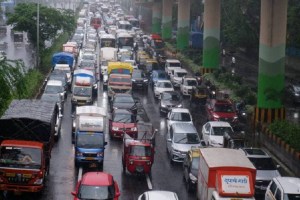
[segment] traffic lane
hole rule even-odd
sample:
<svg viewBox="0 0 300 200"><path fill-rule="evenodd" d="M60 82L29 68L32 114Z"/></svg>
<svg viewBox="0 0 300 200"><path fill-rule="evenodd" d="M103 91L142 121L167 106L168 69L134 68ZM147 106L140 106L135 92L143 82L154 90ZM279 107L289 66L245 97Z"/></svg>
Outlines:
<svg viewBox="0 0 300 200"><path fill-rule="evenodd" d="M165 190L172 191L177 193L180 199L191 200L196 199L195 194L189 194L185 188L183 178L182 167L182 163L176 163L173 165L170 164L170 160L167 153L166 148L166 140L165 136L167 129L165 116L160 116L159 107L158 101L154 98L154 94L151 87L149 85L148 93L144 93L139 91L133 91L134 96L139 98L154 128L158 128L158 132L155 139L156 142L154 163L152 167L151 176L152 185L154 190ZM190 103L184 98L183 106L187 106Z"/></svg>

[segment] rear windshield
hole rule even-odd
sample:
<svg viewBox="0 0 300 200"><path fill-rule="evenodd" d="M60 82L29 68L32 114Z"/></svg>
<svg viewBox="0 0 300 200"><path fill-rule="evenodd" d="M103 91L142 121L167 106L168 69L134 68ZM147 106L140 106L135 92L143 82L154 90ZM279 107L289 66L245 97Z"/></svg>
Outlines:
<svg viewBox="0 0 300 200"><path fill-rule="evenodd" d="M253 164L256 168L258 170L276 170L276 167L272 159L273 158L253 158L249 157L249 159Z"/></svg>

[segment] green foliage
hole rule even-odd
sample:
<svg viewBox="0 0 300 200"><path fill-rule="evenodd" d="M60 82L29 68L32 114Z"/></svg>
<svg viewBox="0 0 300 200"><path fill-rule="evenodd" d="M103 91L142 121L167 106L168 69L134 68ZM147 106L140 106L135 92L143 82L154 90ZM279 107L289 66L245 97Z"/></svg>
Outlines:
<svg viewBox="0 0 300 200"><path fill-rule="evenodd" d="M39 35L40 43L39 45L42 51L44 49L46 40L50 41L56 37L59 31L63 31L69 33L73 31L76 25L74 13L70 10L58 10L54 8L48 7L39 4L40 9L39 10ZM14 30L27 32L30 42L36 46L37 38L37 4L33 3L22 3L16 5L14 14L9 14L7 24L12 25Z"/></svg>
<svg viewBox="0 0 300 200"><path fill-rule="evenodd" d="M287 121L276 121L271 124L268 127L271 132L272 133L279 137L286 142L297 151L300 151L300 142L299 144L300 138L300 125L298 124Z"/></svg>

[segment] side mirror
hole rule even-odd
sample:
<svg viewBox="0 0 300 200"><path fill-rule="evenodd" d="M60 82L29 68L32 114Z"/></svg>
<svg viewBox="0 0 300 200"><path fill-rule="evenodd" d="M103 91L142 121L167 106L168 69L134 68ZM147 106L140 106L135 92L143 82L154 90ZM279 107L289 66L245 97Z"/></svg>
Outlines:
<svg viewBox="0 0 300 200"><path fill-rule="evenodd" d="M280 165L276 165L277 170L278 169L282 167Z"/></svg>
<svg viewBox="0 0 300 200"><path fill-rule="evenodd" d="M76 197L77 195L76 191L72 191L71 194Z"/></svg>

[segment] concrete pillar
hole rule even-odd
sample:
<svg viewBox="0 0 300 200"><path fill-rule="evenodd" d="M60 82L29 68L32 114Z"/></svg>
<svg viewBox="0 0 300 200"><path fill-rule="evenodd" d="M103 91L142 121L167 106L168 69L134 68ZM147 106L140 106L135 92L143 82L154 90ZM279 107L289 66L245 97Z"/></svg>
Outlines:
<svg viewBox="0 0 300 200"><path fill-rule="evenodd" d="M214 69L218 69L220 64L220 17L221 1L219 0L206 0L204 4L204 25L203 46L203 66L201 70L202 74L207 73L211 73Z"/></svg>
<svg viewBox="0 0 300 200"><path fill-rule="evenodd" d="M277 119L285 119L285 111L283 105L284 92L285 82L284 78L285 74L285 58L286 38L287 16L287 10L288 0L261 0L261 13L260 34L259 57L258 87L257 106L255 115L256 121L265 122L271 122Z"/></svg>
<svg viewBox="0 0 300 200"><path fill-rule="evenodd" d="M155 2L154 0L152 8L152 33L156 33L160 34L161 32L161 26L162 10L162 5L161 7L162 3L160 2Z"/></svg>
<svg viewBox="0 0 300 200"><path fill-rule="evenodd" d="M178 16L177 35L177 48L180 50L186 49L189 45L189 40L190 22L190 0L178 0Z"/></svg>
<svg viewBox="0 0 300 200"><path fill-rule="evenodd" d="M162 38L165 39L171 39L172 37L172 14L173 0L162 0L163 1L163 5L162 28Z"/></svg>

